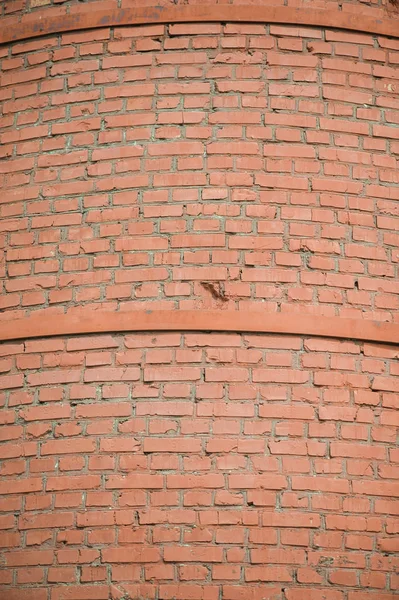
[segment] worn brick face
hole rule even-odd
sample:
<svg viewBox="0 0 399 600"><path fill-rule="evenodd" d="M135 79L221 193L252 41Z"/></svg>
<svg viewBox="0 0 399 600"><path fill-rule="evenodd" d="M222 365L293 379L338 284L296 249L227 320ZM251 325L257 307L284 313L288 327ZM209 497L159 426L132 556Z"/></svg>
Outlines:
<svg viewBox="0 0 399 600"><path fill-rule="evenodd" d="M233 23L180 24L113 27L55 34L0 47L0 321L35 314L51 319L64 312L79 316L81 309L112 311L183 309L253 310L397 322L399 302L398 168L399 164L398 40L382 36L314 27ZM283 335L189 332L183 331L74 336L0 343L0 596L8 600L340 600L392 600L398 596L399 394L398 348L394 345ZM76 0L18 0L0 3L0 19L71 14L98 8L91 0L84 7ZM376 19L396 15L383 1L343 0L341 11ZM107 0L107 11L130 4Z"/></svg>
<svg viewBox="0 0 399 600"><path fill-rule="evenodd" d="M392 321L397 319L399 287L398 282L398 106L395 94L398 78L398 42L370 34L307 27L213 23L110 28L68 33L16 43L2 49L0 91L3 103L0 124L3 163L0 169L1 320L45 310L57 315L78 306L123 310L134 308L171 309L221 308L350 317ZM1 8L4 14L53 10L76 10L75 2L46 1L5 3ZM362 14L376 17L380 3L362 4ZM359 7L350 1L343 3L348 11Z"/></svg>
<svg viewBox="0 0 399 600"><path fill-rule="evenodd" d="M1 557L0 578L5 593L18 598L108 598L116 586L131 598L192 597L200 588L201 598L277 597L286 599L303 597L326 598L372 597L393 600L397 591L397 504L399 472L397 446L396 347L377 344L261 334L199 334L185 333L114 334L1 345L8 358L0 379L19 381L19 397L7 383L2 397L4 419L0 444L1 469L0 498ZM133 352L138 377L131 377L131 367L120 367L120 357ZM378 376L363 370L364 357L378 357ZM58 370L57 388L53 388L53 364L70 357ZM72 360L83 352L86 361ZM69 362L75 365L71 379Z"/></svg>

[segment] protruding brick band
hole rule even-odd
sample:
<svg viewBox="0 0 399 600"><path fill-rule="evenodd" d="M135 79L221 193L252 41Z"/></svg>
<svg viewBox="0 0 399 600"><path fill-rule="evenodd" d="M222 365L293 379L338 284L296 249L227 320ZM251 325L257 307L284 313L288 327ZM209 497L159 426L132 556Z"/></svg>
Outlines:
<svg viewBox="0 0 399 600"><path fill-rule="evenodd" d="M287 7L259 6L255 8L251 5L234 6L227 4L219 4L211 6L182 6L174 7L164 6L138 7L109 10L97 10L88 12L86 7L82 7L70 14L48 16L49 10L38 12L21 17L11 17L3 19L0 34L0 44L56 33L78 30L84 30L108 26L137 25L159 23L224 22L279 23L339 28L399 37L398 19L385 18L387 19L365 17L360 14L347 13L335 11Z"/></svg>
<svg viewBox="0 0 399 600"><path fill-rule="evenodd" d="M47 318L42 314L2 323L0 341L67 335L88 334L110 332L145 331L207 331L246 332L309 335L335 338L363 340L399 344L399 324L351 319L292 315L257 312L178 310L180 311L159 311L101 312L80 308L77 314L58 315Z"/></svg>

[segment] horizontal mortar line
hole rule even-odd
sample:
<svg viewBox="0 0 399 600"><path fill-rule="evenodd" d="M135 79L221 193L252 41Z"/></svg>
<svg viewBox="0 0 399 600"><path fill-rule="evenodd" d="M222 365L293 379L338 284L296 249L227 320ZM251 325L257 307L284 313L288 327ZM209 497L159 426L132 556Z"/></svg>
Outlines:
<svg viewBox="0 0 399 600"><path fill-rule="evenodd" d="M366 32L395 37L399 37L399 20L389 15L383 18L374 18L362 16L361 11L355 14L319 9L282 7L271 6L218 4L213 6L155 6L105 10L101 10L101 2L96 2L89 12L84 5L77 13L46 17L46 9L20 16L12 16L1 19L0 44L57 33L108 27L132 25L176 23L223 22L291 24L299 26L315 26Z"/></svg>
<svg viewBox="0 0 399 600"><path fill-rule="evenodd" d="M0 328L0 341L70 335L148 331L196 331L279 334L311 336L368 341L392 344L399 344L399 325L385 322L335 317L324 317L299 314L265 313L261 311L185 310L168 311L164 310L149 310L118 312L95 311L91 308L81 308L78 314L51 314L46 318L45 310L40 314L2 322Z"/></svg>

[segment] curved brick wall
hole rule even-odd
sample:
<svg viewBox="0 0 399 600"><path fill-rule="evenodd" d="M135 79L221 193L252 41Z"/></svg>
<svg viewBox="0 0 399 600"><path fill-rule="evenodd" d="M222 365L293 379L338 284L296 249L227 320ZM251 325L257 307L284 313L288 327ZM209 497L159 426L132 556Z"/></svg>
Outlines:
<svg viewBox="0 0 399 600"><path fill-rule="evenodd" d="M50 600L128 598L239 600L243 598L301 600L306 596L318 600L393 600L398 592L398 501L399 454L397 444L399 373L397 360L399 349L382 345L285 336L185 333L150 333L50 339L3 345L1 369L10 373L2 379L10 390L3 397L8 407L2 411L1 482L1 576L7 600L28 598Z"/></svg>
<svg viewBox="0 0 399 600"><path fill-rule="evenodd" d="M3 107L0 138L2 157L1 239L4 249L2 319L45 308L55 314L79 305L101 305L103 309L251 308L392 321L398 317L398 185L399 127L398 77L399 41L365 34L275 25L177 24L95 30L17 43L3 49L1 84Z"/></svg>
<svg viewBox="0 0 399 600"><path fill-rule="evenodd" d="M233 328L237 310L256 321L267 315L326 323L364 320L375 331L398 327L399 197L399 39L382 35L312 26L225 22L128 25L52 34L45 17L116 7L114 3L32 2L4 3L0 23L15 24L16 41L0 46L0 233L1 321L6 332L14 327L17 340L0 343L0 596L10 600L368 600L394 600L399 590L398 454L399 338L394 345L349 339L351 328L335 330L342 340L304 335L211 332L218 323L209 321L209 331L138 332L51 336L51 323L81 323L95 314L106 323L109 314L122 311L133 325L147 311L223 311ZM359 11L384 23L398 18L392 4L344 2L336 15ZM37 316L46 324L45 338L22 338L27 319ZM48 27L46 36L17 40L20 25L38 22ZM335 10L336 2L311 4L317 9Z"/></svg>

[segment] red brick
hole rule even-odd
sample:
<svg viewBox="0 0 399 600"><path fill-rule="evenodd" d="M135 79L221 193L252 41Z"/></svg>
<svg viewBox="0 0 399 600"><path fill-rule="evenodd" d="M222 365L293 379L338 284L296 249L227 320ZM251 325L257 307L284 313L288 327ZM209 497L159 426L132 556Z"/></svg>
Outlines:
<svg viewBox="0 0 399 600"><path fill-rule="evenodd" d="M167 562L202 562L205 560L208 562L222 562L222 549L211 546L209 547L204 546L195 548L193 547L175 546L173 547L165 546L164 551L164 560Z"/></svg>
<svg viewBox="0 0 399 600"><path fill-rule="evenodd" d="M180 438L148 438L144 440L143 449L144 453L157 452L173 452L184 453L199 452L201 449L201 440L196 440Z"/></svg>
<svg viewBox="0 0 399 600"><path fill-rule="evenodd" d="M47 478L46 487L47 491L54 491L76 489L80 490L83 489L91 489L99 487L100 483L100 478L96 475L83 475L81 476L73 476L49 477Z"/></svg>
<svg viewBox="0 0 399 600"><path fill-rule="evenodd" d="M127 546L123 548L106 548L102 550L102 559L107 562L114 563L147 563L158 562L160 558L159 551L157 548L146 547L144 546L139 547L135 546Z"/></svg>

